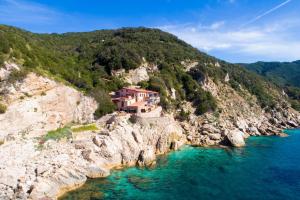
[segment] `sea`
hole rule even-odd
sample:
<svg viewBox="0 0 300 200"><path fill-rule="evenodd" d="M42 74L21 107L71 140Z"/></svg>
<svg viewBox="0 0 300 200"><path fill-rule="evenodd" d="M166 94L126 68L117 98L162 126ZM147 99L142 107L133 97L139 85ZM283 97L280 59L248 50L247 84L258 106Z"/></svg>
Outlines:
<svg viewBox="0 0 300 200"><path fill-rule="evenodd" d="M70 192L63 196L61 200L153 200L290 200L300 200L300 129L285 131L290 137L250 137L247 141L246 147L240 148L209 148L185 146L181 150L158 157L157 162L153 167L143 168L132 167L119 170L114 170L109 177L88 180L84 186L76 190Z"/></svg>

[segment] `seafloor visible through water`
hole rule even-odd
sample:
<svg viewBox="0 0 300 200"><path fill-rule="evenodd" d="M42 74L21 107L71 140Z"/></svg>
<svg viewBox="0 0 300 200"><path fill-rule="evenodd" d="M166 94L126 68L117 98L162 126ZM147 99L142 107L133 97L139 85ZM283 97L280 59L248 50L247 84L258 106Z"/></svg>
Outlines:
<svg viewBox="0 0 300 200"><path fill-rule="evenodd" d="M247 146L243 148L230 149L212 148L199 148L186 146L179 151L158 158L157 163L153 168L129 168L112 172L112 175L106 178L89 180L83 187L69 193L61 198L65 200L103 199L142 200L186 200L198 199L203 200L223 200L227 199L234 200L275 200L300 199L300 130L287 130L286 132L291 136L285 138L275 137L253 137L247 140Z"/></svg>

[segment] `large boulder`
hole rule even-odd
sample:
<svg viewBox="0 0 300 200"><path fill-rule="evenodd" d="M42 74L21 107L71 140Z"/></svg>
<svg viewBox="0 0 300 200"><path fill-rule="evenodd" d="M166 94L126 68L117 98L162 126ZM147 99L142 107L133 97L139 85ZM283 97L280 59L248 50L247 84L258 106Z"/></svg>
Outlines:
<svg viewBox="0 0 300 200"><path fill-rule="evenodd" d="M141 151L138 158L137 165L140 166L148 166L152 165L155 161L155 156L156 158L155 151L152 146L151 148L150 146L145 149L146 150L141 150Z"/></svg>
<svg viewBox="0 0 300 200"><path fill-rule="evenodd" d="M240 147L245 146L244 133L238 130L234 130L230 132L229 132L227 136L227 138L232 146L235 147Z"/></svg>

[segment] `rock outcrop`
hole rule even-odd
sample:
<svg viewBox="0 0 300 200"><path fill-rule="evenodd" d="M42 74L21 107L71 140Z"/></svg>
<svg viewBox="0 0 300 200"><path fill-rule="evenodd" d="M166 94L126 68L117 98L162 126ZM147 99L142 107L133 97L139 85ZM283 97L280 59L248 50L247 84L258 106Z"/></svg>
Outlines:
<svg viewBox="0 0 300 200"><path fill-rule="evenodd" d="M227 134L227 138L232 146L235 147L241 147L245 146L244 135L244 133L238 130L234 130Z"/></svg>
<svg viewBox="0 0 300 200"><path fill-rule="evenodd" d="M7 79L11 73L12 71L16 70L20 70L19 66L15 63L8 62L4 62L3 66L0 67L0 81L2 81L7 80Z"/></svg>
<svg viewBox="0 0 300 200"><path fill-rule="evenodd" d="M182 102L182 109L187 113L191 113L186 121L180 122L174 120L173 114L161 113L160 107L155 115L138 117L134 120L130 120L130 115L123 113L107 115L98 120L94 121L93 114L98 105L93 98L86 96L74 89L47 78L31 73L24 79L11 85L5 85L5 78L0 91L4 95L2 100L7 106L6 112L0 115L0 199L54 199L65 192L80 186L89 178L105 177L109 175L110 169L131 165L146 166L153 165L157 154L162 154L173 150L177 150L186 143L197 146L230 145L236 147L241 147L245 145L245 140L248 136L271 135L281 135L282 129L298 127L300 123L299 113L288 107L277 106L272 111L266 112L258 105L256 98L241 88L240 94L225 83L215 83L208 76L201 81L203 89L211 92L216 98L218 105L218 110L199 116L194 115L195 108L188 102ZM64 138L60 140L48 140L43 144L38 137L43 136L49 131L63 126L71 122L78 124L95 122L99 130L72 133L70 138ZM134 82L144 80L146 76L141 79L130 80ZM176 92L172 89L172 96L176 97ZM147 73L152 70L145 67Z"/></svg>
<svg viewBox="0 0 300 200"><path fill-rule="evenodd" d="M203 89L211 92L217 100L218 104L218 110L213 113L207 113L201 116L189 115L189 122L183 122L182 127L186 132L189 143L196 146L203 146L226 145L240 146L244 145L241 137L238 137L236 133L243 134L244 139L249 136L272 135L282 136L282 130L289 128L300 127L299 113L291 108L277 105L271 112L264 111L258 104L256 98L247 91L242 89L240 94L226 84L213 82L209 77L205 77L201 82ZM184 102L185 112L194 113L192 106L188 102ZM229 142L228 138L232 138L232 143ZM238 139L237 145L234 138Z"/></svg>
<svg viewBox="0 0 300 200"><path fill-rule="evenodd" d="M129 70L129 72L125 74L124 78L127 83L135 85L140 82L143 81L148 81L149 79L149 77L148 72L146 68L143 66L133 70Z"/></svg>
<svg viewBox="0 0 300 200"><path fill-rule="evenodd" d="M100 131L93 131L84 132L83 137L74 136L71 140L56 141L50 140L44 144L43 148L38 148L38 140L30 138L9 141L0 146L0 156L2 160L0 164L0 199L12 199L16 198L23 199L36 199L47 198L54 199L59 195L69 190L80 186L89 178L103 177L109 175L109 169L116 167L136 165L145 166L153 164L156 154L166 153L172 149L177 149L185 143L186 139L179 124L170 117L163 117L147 119L140 119L133 125L129 120L129 115L115 116L117 115L96 121Z"/></svg>
<svg viewBox="0 0 300 200"><path fill-rule="evenodd" d="M138 68L134 69L132 69L127 72L123 69L111 71L114 76L122 77L126 83L134 85L138 84L140 82L149 80L149 73L152 73L158 70L158 69L157 65L148 63L145 59L144 57L141 64Z"/></svg>
<svg viewBox="0 0 300 200"><path fill-rule="evenodd" d="M68 123L72 122L79 123L88 123L92 122L94 118L93 114L97 107L97 102L92 98L86 96L72 88L56 82L47 78L31 73L30 72L25 79L12 85L2 88L2 93L4 93L3 100L7 106L7 109L5 113L0 115L0 138L19 137L23 136L30 137L36 137L45 134L47 131L56 129L63 126Z"/></svg>

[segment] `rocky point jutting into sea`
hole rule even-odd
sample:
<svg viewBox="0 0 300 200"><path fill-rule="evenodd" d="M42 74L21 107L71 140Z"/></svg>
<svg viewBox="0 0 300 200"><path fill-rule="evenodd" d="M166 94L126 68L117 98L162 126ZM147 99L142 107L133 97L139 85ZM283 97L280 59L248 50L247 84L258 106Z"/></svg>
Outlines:
<svg viewBox="0 0 300 200"><path fill-rule="evenodd" d="M0 51L0 200L15 199L55 199L68 191L82 186L88 178L107 177L112 169L128 166L146 166L155 164L156 155L176 150L186 144L194 146L224 146L242 147L249 136L271 135L286 136L281 130L298 127L300 123L299 101L290 99L282 88L257 75L248 71L240 66L223 61L201 52L173 35L156 29L140 28L128 28L113 30L105 30L81 33L51 34L38 34L0 24L0 40L2 45ZM135 85L159 95L160 105L154 110L156 114L134 117L125 112L117 112L109 94L130 85Z"/></svg>
<svg viewBox="0 0 300 200"><path fill-rule="evenodd" d="M2 84L1 90L6 90L3 100L7 106L7 111L0 115L0 135L2 143L0 147L0 199L55 199L67 191L74 189L84 184L87 179L108 176L112 168L136 165L140 166L151 165L155 162L156 155L179 149L182 145L187 144L198 146L231 145L236 147L245 146L245 138L250 136L267 135L283 135L280 130L299 126L299 113L288 107L284 108L278 107L270 112L265 112L257 105L251 105L242 97L232 89L224 84L217 85L207 77L202 87L214 94L223 110L217 117L214 113L209 113L202 116L190 115L190 121L177 121L171 113L163 112L160 117L146 118L132 118L129 114L121 113L115 113L107 115L97 120L92 117L97 105L93 98L85 96L72 88L45 77L30 72L24 80L11 84ZM77 128L81 124L94 123L98 129L92 131L72 132L70 137L59 140L48 140L41 142L41 137L50 131L64 126L72 122ZM12 68L19 68L15 63L6 63L2 69L1 80L5 82L5 78ZM185 109L193 111L191 104L185 102ZM251 94L244 92L250 98Z"/></svg>

